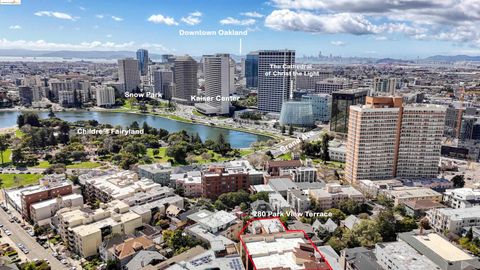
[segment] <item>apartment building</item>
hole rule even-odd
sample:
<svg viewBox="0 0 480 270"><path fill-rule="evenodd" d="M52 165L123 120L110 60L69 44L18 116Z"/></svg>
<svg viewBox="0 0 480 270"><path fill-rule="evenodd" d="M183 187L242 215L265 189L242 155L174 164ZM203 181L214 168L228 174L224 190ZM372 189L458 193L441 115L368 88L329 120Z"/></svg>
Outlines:
<svg viewBox="0 0 480 270"><path fill-rule="evenodd" d="M385 269L412 270L412 269L437 270L440 268L437 265L425 256L424 256L417 251L406 243L402 241L395 241L397 242L382 243L376 244L375 249L376 258L378 263Z"/></svg>
<svg viewBox="0 0 480 270"><path fill-rule="evenodd" d="M427 212L427 217L430 223L430 226L436 231L442 233L446 231L458 234L462 232L462 227L471 227L480 226L480 206L476 206L468 208L456 208L458 209L446 208L434 209Z"/></svg>
<svg viewBox="0 0 480 270"><path fill-rule="evenodd" d="M172 169L172 167L170 163L154 163L156 164L152 164L140 165L138 167L138 171L140 178L147 178L152 180L156 183L160 184L163 186L169 186L170 184L170 176Z"/></svg>
<svg viewBox="0 0 480 270"><path fill-rule="evenodd" d="M62 208L69 207L83 207L84 202L82 195L73 193L75 194L71 194L63 196L59 196L56 198L32 204L30 207L30 220L35 224L41 225L46 225L50 223L50 218L55 215L58 210Z"/></svg>
<svg viewBox="0 0 480 270"><path fill-rule="evenodd" d="M310 200L309 198L303 191L295 189L292 189L287 191L287 201L294 211L298 213L307 211L310 207Z"/></svg>
<svg viewBox="0 0 480 270"><path fill-rule="evenodd" d="M345 176L347 181L355 183L359 180L385 180L397 177L420 178L432 178L437 176L443 130L446 108L438 105L411 105L404 107L401 97L367 97L365 105L350 106Z"/></svg>
<svg viewBox="0 0 480 270"><path fill-rule="evenodd" d="M221 166L212 166L206 170L202 171L202 196L207 197L205 198L215 199L219 196L224 193L231 192L235 192L241 190L248 191L250 184L248 180L248 174L244 168L240 168Z"/></svg>
<svg viewBox="0 0 480 270"><path fill-rule="evenodd" d="M418 187L395 187L397 188L384 190L381 192L388 198L394 201L395 206L403 204L407 202L411 202L421 200L430 200L436 202L442 202L442 194L433 190L428 188Z"/></svg>
<svg viewBox="0 0 480 270"><path fill-rule="evenodd" d="M265 167L265 171L271 176L279 176L282 170L286 170L295 169L302 166L302 162L299 160L292 160L280 161L270 160L266 162Z"/></svg>
<svg viewBox="0 0 480 270"><path fill-rule="evenodd" d="M67 243L70 250L85 258L98 254L98 248L105 239L116 234L133 234L135 230L143 225L141 216L130 211L128 205L121 201L115 200L105 204L101 204L99 209L92 210L87 208L83 209L62 209L57 214L57 228L63 240Z"/></svg>
<svg viewBox="0 0 480 270"><path fill-rule="evenodd" d="M40 202L71 194L73 191L73 186L71 182L65 178L65 175L48 175L39 180L40 184L17 189L12 189L6 192L7 201L22 214L22 217L27 220L31 220L31 205Z"/></svg>
<svg viewBox="0 0 480 270"><path fill-rule="evenodd" d="M358 203L363 203L365 200L365 198L361 192L350 186L342 186L338 184L327 184L325 188L319 189L312 189L308 190L308 195L315 199L319 208L324 209L337 208L341 202L346 200L351 199Z"/></svg>
<svg viewBox="0 0 480 270"><path fill-rule="evenodd" d="M140 179L136 173L131 171L122 171L114 173L86 179L84 185L86 198L85 199L89 201L93 201L98 200L102 202L108 202L114 200L121 200L127 198L140 191L147 191L153 188L160 186L160 184L156 183L152 180L146 178Z"/></svg>
<svg viewBox="0 0 480 270"><path fill-rule="evenodd" d="M202 175L201 171L191 171L189 172L177 174L172 174L171 177L171 181L175 183L176 187L183 187L185 197L201 197L202 195Z"/></svg>
<svg viewBox="0 0 480 270"><path fill-rule="evenodd" d="M464 188L458 188L456 189L448 189L444 192L443 197L443 202L447 205L452 208L467 208L480 205L480 189Z"/></svg>

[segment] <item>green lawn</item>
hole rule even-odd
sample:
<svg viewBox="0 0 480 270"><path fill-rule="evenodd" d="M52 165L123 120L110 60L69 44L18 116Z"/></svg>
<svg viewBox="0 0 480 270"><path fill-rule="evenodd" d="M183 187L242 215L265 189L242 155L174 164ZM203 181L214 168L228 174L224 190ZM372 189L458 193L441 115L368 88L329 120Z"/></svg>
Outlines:
<svg viewBox="0 0 480 270"><path fill-rule="evenodd" d="M240 155L243 157L244 156L249 155L255 152L254 151L254 150L250 148L245 148L238 150L240 151Z"/></svg>
<svg viewBox="0 0 480 270"><path fill-rule="evenodd" d="M166 151L166 147L160 147L159 149L158 147L159 153L157 156L154 156L153 151L155 149L151 148L148 148L147 151L147 155L152 158L159 162L167 162L170 157L167 156Z"/></svg>
<svg viewBox="0 0 480 270"><path fill-rule="evenodd" d="M49 168L51 164L47 161L40 161L38 165L33 167L36 168L40 168L44 169Z"/></svg>
<svg viewBox="0 0 480 270"><path fill-rule="evenodd" d="M8 149L3 152L3 161L4 165L5 165L11 162L11 156L12 150L10 149ZM1 163L1 158L0 161Z"/></svg>
<svg viewBox="0 0 480 270"><path fill-rule="evenodd" d="M87 169L96 168L101 166L101 164L97 162L88 161L84 161L84 162L75 163L71 165L66 165L67 169Z"/></svg>
<svg viewBox="0 0 480 270"><path fill-rule="evenodd" d="M196 160L198 164L211 163L209 162L215 161L222 162L228 160L229 158L222 157L220 154L216 153L211 150L208 151L208 153L213 157L209 160L207 160L203 159L201 155L196 156L195 160Z"/></svg>
<svg viewBox="0 0 480 270"><path fill-rule="evenodd" d="M38 174L0 174L0 177L3 181L3 188L9 188L22 185L25 186L38 183L38 180L44 175ZM14 180L15 175L18 181L17 184Z"/></svg>
<svg viewBox="0 0 480 270"><path fill-rule="evenodd" d="M283 160L292 160L291 152L290 152L283 154L277 157L280 159Z"/></svg>

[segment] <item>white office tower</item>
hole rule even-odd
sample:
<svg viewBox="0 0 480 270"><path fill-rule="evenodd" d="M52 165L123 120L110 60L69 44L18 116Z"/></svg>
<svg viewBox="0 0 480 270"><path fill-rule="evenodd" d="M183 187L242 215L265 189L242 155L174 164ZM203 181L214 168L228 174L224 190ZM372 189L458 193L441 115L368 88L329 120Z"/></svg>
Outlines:
<svg viewBox="0 0 480 270"><path fill-rule="evenodd" d="M227 99L230 95L231 79L231 64L229 54L218 54L214 56L203 56L203 66L205 82L205 103L197 103L196 106L199 111L206 114L228 114L230 103Z"/></svg>
<svg viewBox="0 0 480 270"><path fill-rule="evenodd" d="M115 91L113 87L108 86L106 87L99 86L95 89L95 93L97 104L97 106L111 106L115 104Z"/></svg>
<svg viewBox="0 0 480 270"><path fill-rule="evenodd" d="M169 70L157 70L153 71L153 81L154 89L155 93L159 93L161 94L163 99L169 99L171 98L171 94L169 90L170 85L173 81L173 72Z"/></svg>
<svg viewBox="0 0 480 270"><path fill-rule="evenodd" d="M191 100L192 96L196 96L197 92L198 85L197 74L198 68L197 63L191 56L185 55L187 56L179 56L175 58L174 65L174 84L172 96L173 100L180 103L190 104L194 103Z"/></svg>
<svg viewBox="0 0 480 270"><path fill-rule="evenodd" d="M230 87L230 94L234 94L235 90L235 72L236 64L234 60L230 58L229 61L229 68L230 75L229 73L230 84L229 89Z"/></svg>
<svg viewBox="0 0 480 270"><path fill-rule="evenodd" d="M258 110L264 112L281 112L283 102L288 101L295 86L295 78L293 75L294 68L291 66L295 64L295 50L264 50L258 52Z"/></svg>
<svg viewBox="0 0 480 270"><path fill-rule="evenodd" d="M118 59L118 71L119 81L123 86L123 90L126 92L132 92L136 90L140 83L140 73L137 59L129 58L124 59Z"/></svg>

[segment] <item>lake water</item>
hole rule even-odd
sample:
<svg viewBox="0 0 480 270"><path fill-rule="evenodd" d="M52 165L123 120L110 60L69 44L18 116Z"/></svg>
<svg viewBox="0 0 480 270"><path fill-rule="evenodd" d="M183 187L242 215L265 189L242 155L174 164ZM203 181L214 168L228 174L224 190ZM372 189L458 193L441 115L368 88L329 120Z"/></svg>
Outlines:
<svg viewBox="0 0 480 270"><path fill-rule="evenodd" d="M269 138L265 136L258 135L232 130L202 125L198 124L186 123L160 117L149 115L144 115L127 113L113 112L76 111L74 112L56 112L55 116L69 122L73 122L81 120L95 120L102 124L120 125L124 127L129 125L135 121L137 121L141 127L144 122L155 128L162 128L172 132L184 130L191 134L198 133L202 140L210 139L216 141L219 135L223 134L227 141L235 148L243 148L248 147L254 142L268 140ZM17 111L0 111L0 128L16 126L17 117L21 113ZM48 112L36 112L42 118L48 118Z"/></svg>

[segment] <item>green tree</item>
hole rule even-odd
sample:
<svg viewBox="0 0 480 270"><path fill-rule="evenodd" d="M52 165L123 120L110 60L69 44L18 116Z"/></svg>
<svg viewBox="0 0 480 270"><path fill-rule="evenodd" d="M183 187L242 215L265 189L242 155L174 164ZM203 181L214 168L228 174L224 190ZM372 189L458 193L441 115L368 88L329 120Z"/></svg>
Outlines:
<svg viewBox="0 0 480 270"><path fill-rule="evenodd" d="M51 118L55 118L56 116L51 107L49 110L48 117Z"/></svg>
<svg viewBox="0 0 480 270"><path fill-rule="evenodd" d="M472 227L470 227L465 236L469 241L472 241L473 237L473 232Z"/></svg>
<svg viewBox="0 0 480 270"><path fill-rule="evenodd" d="M2 166L4 163L4 155L3 157L4 152L8 149L7 137L4 135L0 135L0 153Z"/></svg>
<svg viewBox="0 0 480 270"><path fill-rule="evenodd" d="M371 248L377 243L382 241L382 237L375 222L372 220L362 220L359 224L355 225L352 230L347 232L344 236L347 240L349 238L348 234L351 234L352 240L350 240L354 243L348 243L354 245L350 247L355 247L357 243L361 246Z"/></svg>
<svg viewBox="0 0 480 270"><path fill-rule="evenodd" d="M294 132L293 125L290 125L289 128L288 135L291 135L289 136L293 135Z"/></svg>
<svg viewBox="0 0 480 270"><path fill-rule="evenodd" d="M220 210L225 210L227 207L226 206L221 200L217 199L214 204L215 209Z"/></svg>
<svg viewBox="0 0 480 270"><path fill-rule="evenodd" d="M286 130L286 128L283 124L281 127L281 133L284 134L285 134Z"/></svg>
<svg viewBox="0 0 480 270"><path fill-rule="evenodd" d="M329 145L328 145L331 138L327 133L324 133L322 136L321 144L322 152L322 160L325 161L330 161L329 151Z"/></svg>
<svg viewBox="0 0 480 270"><path fill-rule="evenodd" d="M262 200L268 202L269 200L269 196L268 192L262 191L254 194L250 195L250 200L253 202L258 200Z"/></svg>
<svg viewBox="0 0 480 270"><path fill-rule="evenodd" d="M453 186L456 188L463 188L465 184L464 175L458 175L454 176L451 180L452 183L453 181Z"/></svg>
<svg viewBox="0 0 480 270"><path fill-rule="evenodd" d="M17 149L13 149L12 154L12 163L16 165L24 164L25 158L21 149L22 148L15 148Z"/></svg>
<svg viewBox="0 0 480 270"><path fill-rule="evenodd" d="M382 237L383 241L394 241L396 238L396 221L394 215L393 210L389 209L384 209L386 210L381 210L375 219L375 221L378 227L380 233Z"/></svg>

